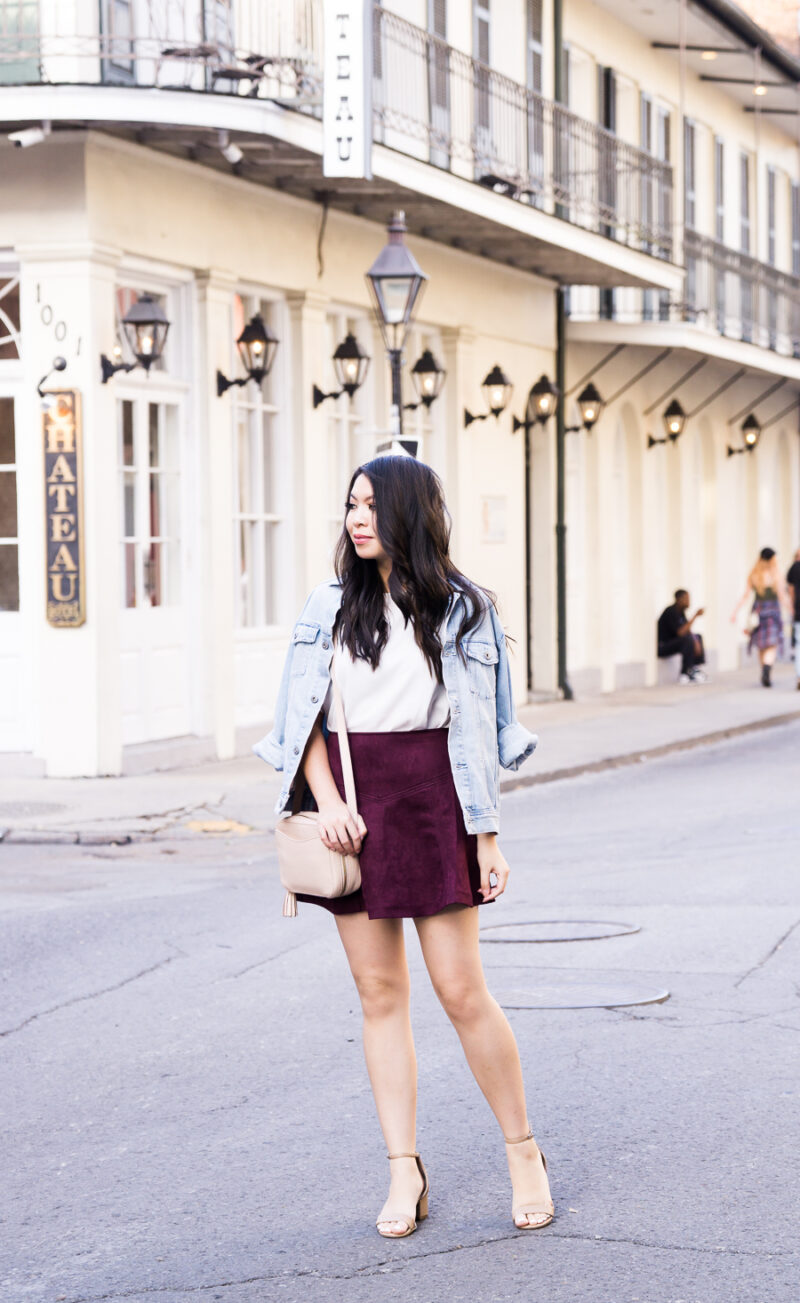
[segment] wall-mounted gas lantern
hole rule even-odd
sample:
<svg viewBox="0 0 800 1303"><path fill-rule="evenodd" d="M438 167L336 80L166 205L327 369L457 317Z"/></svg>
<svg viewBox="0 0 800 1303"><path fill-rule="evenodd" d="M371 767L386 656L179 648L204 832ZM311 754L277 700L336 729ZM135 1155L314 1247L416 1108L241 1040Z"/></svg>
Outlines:
<svg viewBox="0 0 800 1303"><path fill-rule="evenodd" d="M130 372L140 365L148 374L151 366L162 357L170 323L161 305L150 294L143 294L128 310L122 320L122 328L131 352L137 361L130 363L110 360L105 354L101 355L102 383L107 383L110 378L119 371ZM114 356L121 356L121 349L117 349Z"/></svg>
<svg viewBox="0 0 800 1303"><path fill-rule="evenodd" d="M464 409L464 427L467 428L472 422L486 420L490 415L498 419L508 405L513 392L513 384L497 363L487 375L482 383L481 388L487 408L487 412L480 414L473 414L468 409Z"/></svg>
<svg viewBox="0 0 800 1303"><path fill-rule="evenodd" d="M236 344L246 375L235 379L229 379L218 369L217 374L217 392L220 397L231 387L245 385L252 379L259 387L270 371L273 364L279 341L260 314L255 314L237 339Z"/></svg>
<svg viewBox="0 0 800 1303"><path fill-rule="evenodd" d="M315 383L312 390L313 407L316 409L321 403L330 398L336 399L345 394L351 399L364 382L371 359L353 334L349 332L345 338L337 347L332 358L336 378L340 386L339 390L325 393Z"/></svg>

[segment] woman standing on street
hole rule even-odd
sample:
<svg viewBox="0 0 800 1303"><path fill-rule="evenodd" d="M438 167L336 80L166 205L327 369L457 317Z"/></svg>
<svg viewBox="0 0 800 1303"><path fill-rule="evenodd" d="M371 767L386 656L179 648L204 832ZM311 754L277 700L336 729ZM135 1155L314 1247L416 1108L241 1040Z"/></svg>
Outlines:
<svg viewBox="0 0 800 1303"><path fill-rule="evenodd" d="M783 609L788 605L787 590L780 571L775 551L768 547L762 549L756 562L747 579L747 585L731 616L731 622L735 622L740 610L752 593L754 597L752 615L757 616L757 623L749 635L748 652L755 646L758 650L762 671L761 682L764 687L771 687L771 668L777 656L783 653Z"/></svg>
<svg viewBox="0 0 800 1303"><path fill-rule="evenodd" d="M518 1050L510 1024L485 985L478 945L478 906L495 900L506 888L510 869L498 845L499 768L517 769L537 743L515 717L505 639L491 592L465 579L449 556L450 527L440 481L430 467L408 456L383 456L357 468L350 481L334 563L338 578L315 587L296 623L279 693L273 730L254 750L286 775L275 812L297 807L297 782L318 809L323 843L335 852L360 855L362 883L358 892L332 899L297 895L332 912L362 1004L365 1061L390 1162L390 1190L376 1224L384 1237L406 1237L428 1213L428 1178L416 1146L416 1059L409 1013L409 977L402 919L413 919L433 988L458 1033L467 1061L503 1132L513 1192L512 1217L518 1228L541 1228L554 1217L544 1158L530 1130ZM346 805L329 666L333 657L348 732L359 812L357 825Z"/></svg>

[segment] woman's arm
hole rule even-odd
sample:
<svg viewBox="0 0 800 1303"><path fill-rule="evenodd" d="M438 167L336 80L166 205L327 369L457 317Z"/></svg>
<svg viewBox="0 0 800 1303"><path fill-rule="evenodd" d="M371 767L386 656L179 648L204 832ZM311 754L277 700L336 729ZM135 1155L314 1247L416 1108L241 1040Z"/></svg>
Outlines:
<svg viewBox="0 0 800 1303"><path fill-rule="evenodd" d="M737 603L731 615L730 619L731 623L735 623L736 619L741 608L747 600L749 595L751 594L751 588L749 583L743 594Z"/></svg>
<svg viewBox="0 0 800 1303"><path fill-rule="evenodd" d="M313 726L300 767L307 781L318 807L321 839L330 850L345 854L359 854L363 837L368 831L361 816L355 821L346 803L341 797L335 783L328 758L326 742L322 730L320 713Z"/></svg>

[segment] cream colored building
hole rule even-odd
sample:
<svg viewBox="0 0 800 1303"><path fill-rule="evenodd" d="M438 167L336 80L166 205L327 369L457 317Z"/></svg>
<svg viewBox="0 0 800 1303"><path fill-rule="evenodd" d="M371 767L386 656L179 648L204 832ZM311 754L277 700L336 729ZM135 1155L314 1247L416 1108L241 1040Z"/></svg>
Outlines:
<svg viewBox="0 0 800 1303"><path fill-rule="evenodd" d="M399 3L373 11L371 179L323 175L323 4L318 0L103 0L102 4L0 0L0 747L7 768L42 768L51 775L112 773L242 750L268 724L292 623L308 589L329 574L350 470L387 439L390 376L364 282L394 209L406 211L409 244L430 279L406 350L406 401L414 399L408 371L426 346L448 370L441 398L404 416L407 429L446 484L457 564L498 593L504 622L517 641L512 663L516 696L558 690L557 421L514 432L534 381L564 373L563 425L577 424L574 396L590 376L605 399L665 355L604 411L594 430L563 435L567 540L565 641L569 681L581 692L655 680L654 617L681 583L709 608L703 630L716 665L734 665L741 649L727 617L756 547L770 542L785 557L799 533L797 414L768 425L800 389L796 131L793 118L765 112L772 99L795 96L800 67L759 38L757 81L791 80L791 90L702 81L706 66L753 70L750 55L653 48L682 41L681 6L670 2L635 25L628 5L567 0L562 14L521 1ZM41 386L79 395L82 431L84 624L56 628L47 619L48 565L43 403L36 389L59 355L67 365ZM119 320L141 293L154 295L171 323L162 361L101 380L100 356L125 345ZM280 340L269 377L217 394L216 374L242 378L234 340L257 311ZM351 331L373 359L357 395L313 404L312 386L335 390L332 352ZM695 4L683 24L684 45L745 45L749 35ZM496 363L515 385L508 409L465 427L464 408L485 415L480 383ZM752 403L765 430L753 454L726 456L741 436L730 418ZM679 441L647 449L671 396L690 414ZM684 138L694 151L691 221L685 222ZM715 207L716 139L723 141L724 200ZM555 87L554 33L563 27L562 85ZM746 215L736 184L743 156L749 158ZM33 131L18 149L6 136ZM751 252L739 252L747 220Z"/></svg>

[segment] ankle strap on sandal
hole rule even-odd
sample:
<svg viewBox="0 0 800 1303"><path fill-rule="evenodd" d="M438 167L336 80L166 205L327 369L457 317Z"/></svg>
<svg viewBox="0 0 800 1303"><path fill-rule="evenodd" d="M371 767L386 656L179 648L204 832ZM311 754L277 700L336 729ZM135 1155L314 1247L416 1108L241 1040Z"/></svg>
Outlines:
<svg viewBox="0 0 800 1303"><path fill-rule="evenodd" d="M504 1136L505 1143L509 1145L518 1144L534 1138L532 1130L530 1128L527 1133L520 1137L511 1139Z"/></svg>
<svg viewBox="0 0 800 1303"><path fill-rule="evenodd" d="M396 1153L388 1153L387 1156L389 1160L400 1158L410 1157L419 1158L419 1153L415 1151L416 1152Z"/></svg>

